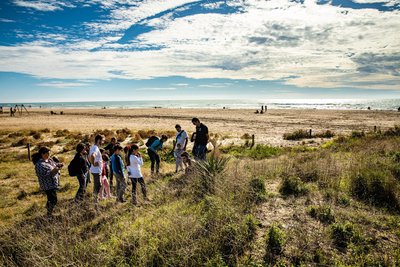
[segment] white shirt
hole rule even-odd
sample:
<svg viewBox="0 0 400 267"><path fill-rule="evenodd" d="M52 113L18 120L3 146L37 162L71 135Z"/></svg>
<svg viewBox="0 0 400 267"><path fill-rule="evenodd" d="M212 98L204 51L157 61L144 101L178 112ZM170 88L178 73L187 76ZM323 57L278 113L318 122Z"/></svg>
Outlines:
<svg viewBox="0 0 400 267"><path fill-rule="evenodd" d="M95 143L90 149L89 156L90 158L92 154L95 154L94 162L96 163L97 161L99 164L99 166L95 166L91 165L90 170L91 173L97 174L101 174L102 170L102 165L103 159L102 161L102 156L99 149L97 145Z"/></svg>
<svg viewBox="0 0 400 267"><path fill-rule="evenodd" d="M133 154L129 156L130 165L126 168L128 168L129 176L129 178L142 178L143 176L141 172L141 166L143 165L143 161L142 157L139 157Z"/></svg>
<svg viewBox="0 0 400 267"><path fill-rule="evenodd" d="M182 131L176 134L176 144L181 144L181 145L182 150L185 146L185 142L187 141L185 141L188 137L187 133L185 132L187 131L182 130Z"/></svg>

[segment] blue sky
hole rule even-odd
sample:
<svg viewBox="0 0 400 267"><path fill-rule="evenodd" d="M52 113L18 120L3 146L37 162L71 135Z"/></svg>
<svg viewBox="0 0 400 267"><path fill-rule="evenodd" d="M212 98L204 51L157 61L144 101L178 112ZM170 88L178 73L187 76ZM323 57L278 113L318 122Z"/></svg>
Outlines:
<svg viewBox="0 0 400 267"><path fill-rule="evenodd" d="M3 0L0 4L0 102L97 101L110 100L191 99L350 98L400 98L400 0L272 0L268 1L254 0L199 1L181 0L88 0L57 1L53 0Z"/></svg>

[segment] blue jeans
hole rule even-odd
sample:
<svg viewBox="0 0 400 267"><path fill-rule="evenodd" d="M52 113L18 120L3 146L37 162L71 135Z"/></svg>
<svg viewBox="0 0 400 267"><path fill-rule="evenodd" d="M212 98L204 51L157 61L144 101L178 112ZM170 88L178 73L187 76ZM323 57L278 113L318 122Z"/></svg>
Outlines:
<svg viewBox="0 0 400 267"><path fill-rule="evenodd" d="M149 149L148 150L148 154L151 161L151 171L153 174L154 170L154 166L156 170L156 173L160 172L159 171L160 162L160 158L158 154L157 154L153 151Z"/></svg>
<svg viewBox="0 0 400 267"><path fill-rule="evenodd" d="M207 147L206 145L196 144L194 146L193 152L195 159L200 160L205 160L206 158Z"/></svg>

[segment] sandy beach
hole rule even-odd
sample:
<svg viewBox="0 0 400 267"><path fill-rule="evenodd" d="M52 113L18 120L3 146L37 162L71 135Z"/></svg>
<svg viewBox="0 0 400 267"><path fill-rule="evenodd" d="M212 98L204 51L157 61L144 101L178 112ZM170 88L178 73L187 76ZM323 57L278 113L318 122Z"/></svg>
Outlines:
<svg viewBox="0 0 400 267"><path fill-rule="evenodd" d="M10 118L8 113L0 115L0 127L7 130L40 129L44 128L55 129L66 129L73 131L90 132L97 129L115 129L128 128L135 131L152 129L159 130L174 130L174 125L178 123L190 133L195 129L191 122L191 117L197 117L209 127L210 133L217 133L230 142L239 141L241 136L246 133L255 135L257 143L273 145L290 145L294 142L283 140L282 135L300 129L311 129L315 132L330 130L337 134L345 134L355 130L373 130L375 125L382 130L400 123L400 113L395 111L369 111L365 110L359 111L351 110L270 110L265 114L254 114L254 110L234 109L219 110L215 109L85 109L69 109L59 110L53 109L58 115L51 115L48 109L30 109L30 114L25 113ZM61 110L65 115L59 115Z"/></svg>

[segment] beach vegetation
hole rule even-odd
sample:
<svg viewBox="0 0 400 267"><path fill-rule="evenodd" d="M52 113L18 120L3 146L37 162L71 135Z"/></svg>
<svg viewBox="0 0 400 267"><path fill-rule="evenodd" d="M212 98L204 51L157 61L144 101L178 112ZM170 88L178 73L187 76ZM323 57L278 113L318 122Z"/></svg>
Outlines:
<svg viewBox="0 0 400 267"><path fill-rule="evenodd" d="M313 135L313 131L300 129L290 133L286 133L283 135L283 139L286 140L298 140L314 138L331 138L335 136L334 132L330 130L326 130L322 132L318 132L314 134Z"/></svg>
<svg viewBox="0 0 400 267"><path fill-rule="evenodd" d="M283 177L280 186L279 191L282 195L287 196L293 195L294 196L299 196L306 195L309 191L309 189L304 182L302 182L300 178L295 176L285 176L287 177Z"/></svg>
<svg viewBox="0 0 400 267"><path fill-rule="evenodd" d="M400 251L396 245L400 243L399 198L400 194L398 174L400 143L399 137L392 134L366 132L364 136L354 138L351 134L334 137L325 148L314 143L312 150L304 146L282 148L259 144L252 148L236 145L219 147L207 155L207 161L194 164L192 173L174 173L175 167L173 157L162 154L161 176L151 177L146 147L140 149L146 164L143 169L151 202L147 203L138 195L139 206L131 206L129 193L127 203L116 204L112 199L93 205L90 185L83 205L73 201L78 185L76 178L68 176L66 168L61 171L59 201L53 219L45 216L46 197L39 188L32 163L28 160L26 147L10 145L27 136L34 145L33 152L41 145L52 145L61 161L68 163L74 155L74 145L84 139L90 141L94 134L102 132L116 137L116 130L101 130L90 132L69 132L66 136L54 137L55 129L48 133L39 131L42 137L37 140L29 135L31 129L9 136L16 131L4 131L4 142L0 147L0 195L0 266L56 266L60 265L83 266L278 266L336 265L341 266L396 266L400 264ZM131 131L124 140L144 140L139 132ZM172 148L168 141L166 152Z"/></svg>
<svg viewBox="0 0 400 267"><path fill-rule="evenodd" d="M320 206L312 206L308 208L308 212L311 217L323 223L330 224L335 222L335 217L332 208L328 205L322 205Z"/></svg>

